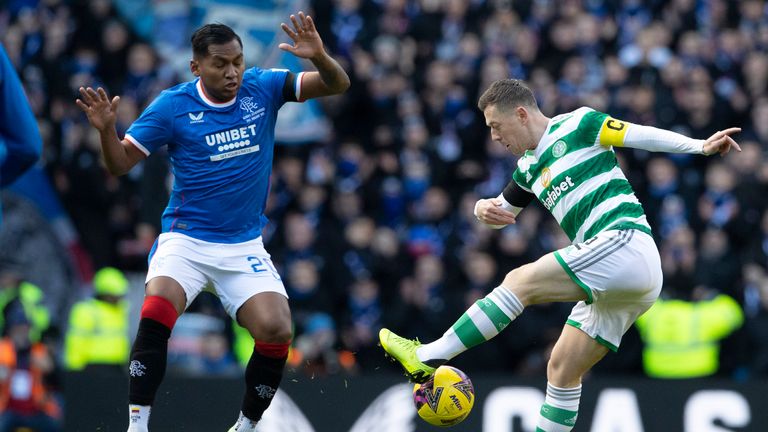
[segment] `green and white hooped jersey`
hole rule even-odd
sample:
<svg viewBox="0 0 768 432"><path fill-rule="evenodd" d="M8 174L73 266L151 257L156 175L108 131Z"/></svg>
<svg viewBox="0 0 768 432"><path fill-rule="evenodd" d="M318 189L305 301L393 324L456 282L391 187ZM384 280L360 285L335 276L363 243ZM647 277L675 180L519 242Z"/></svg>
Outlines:
<svg viewBox="0 0 768 432"><path fill-rule="evenodd" d="M587 107L582 107L572 112L556 116L550 120L545 133L535 149L527 151L517 162L518 167L513 174L513 178L520 187L536 196L546 209L551 212L573 243L581 242L607 229L635 229L651 234L651 230L642 207L629 183L620 168L612 146L622 146L629 124Z"/></svg>

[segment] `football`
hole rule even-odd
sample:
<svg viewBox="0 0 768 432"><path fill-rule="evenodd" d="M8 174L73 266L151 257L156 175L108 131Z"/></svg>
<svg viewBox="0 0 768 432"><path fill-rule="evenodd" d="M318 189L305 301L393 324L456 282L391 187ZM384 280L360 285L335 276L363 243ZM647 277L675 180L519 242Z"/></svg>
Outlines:
<svg viewBox="0 0 768 432"><path fill-rule="evenodd" d="M473 406L475 397L473 385L468 377L459 369L444 365L437 368L435 373L427 382L415 385L413 391L413 399L419 416L424 420L432 425L446 427L455 425L463 421L469 414Z"/></svg>

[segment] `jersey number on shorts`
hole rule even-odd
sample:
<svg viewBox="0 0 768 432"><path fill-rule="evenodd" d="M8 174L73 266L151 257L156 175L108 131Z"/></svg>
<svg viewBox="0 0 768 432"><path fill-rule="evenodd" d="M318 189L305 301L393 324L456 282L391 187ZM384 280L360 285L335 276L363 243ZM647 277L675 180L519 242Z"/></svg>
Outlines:
<svg viewBox="0 0 768 432"><path fill-rule="evenodd" d="M276 280L280 280L282 279L269 258L261 258L254 256L248 256L247 259L250 263L252 269L254 273L261 273L267 271L269 271Z"/></svg>

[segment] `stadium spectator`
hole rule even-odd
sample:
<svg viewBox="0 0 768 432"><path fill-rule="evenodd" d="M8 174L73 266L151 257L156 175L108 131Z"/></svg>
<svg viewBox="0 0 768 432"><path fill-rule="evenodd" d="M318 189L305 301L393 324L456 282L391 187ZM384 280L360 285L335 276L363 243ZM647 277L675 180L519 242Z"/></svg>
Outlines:
<svg viewBox="0 0 768 432"><path fill-rule="evenodd" d="M728 235L722 230L708 228L700 235L697 253L698 258L694 272L695 276L695 286L704 285L702 286L716 287L720 291L736 298L743 298L743 292L741 288L741 263L738 255L732 248Z"/></svg>
<svg viewBox="0 0 768 432"><path fill-rule="evenodd" d="M30 334L32 328L22 307L14 307L9 312L6 324L8 334L0 340L0 432L11 432L26 428L42 432L53 432L62 430L60 425L62 414L61 407L48 383L49 378L55 371L56 366L55 361L46 345L32 340Z"/></svg>
<svg viewBox="0 0 768 432"><path fill-rule="evenodd" d="M364 369L375 363L375 359L380 357L379 353L375 351L376 341L375 343L377 329L381 326L382 318L382 308L379 284L367 275L359 275L351 282L347 303L347 312L344 318L341 333L345 347L356 353L357 362Z"/></svg>
<svg viewBox="0 0 768 432"><path fill-rule="evenodd" d="M696 378L711 376L718 372L720 364L720 345L722 341L740 327L744 320L744 314L740 306L732 297L704 287L697 287L689 298L663 298L658 300L653 307L640 317L636 323L643 341L643 364L645 373L650 377L667 379Z"/></svg>
<svg viewBox="0 0 768 432"><path fill-rule="evenodd" d="M120 271L114 268L107 267L96 271L93 280L94 297L76 303L72 308L69 318L69 326L65 335L64 355L65 367L70 370L81 370L87 367L108 368L121 371L128 362L130 343L128 331L129 323L129 305L125 299L128 289L128 281Z"/></svg>
<svg viewBox="0 0 768 432"><path fill-rule="evenodd" d="M343 366L347 370L358 365L348 362L356 357L349 356L349 352L338 352L334 347L336 343L336 324L329 314L319 312L309 316L303 321L301 331L297 331L298 336L289 356L289 364L295 367L300 367L311 376L338 373Z"/></svg>
<svg viewBox="0 0 768 432"><path fill-rule="evenodd" d="M690 290L696 285L697 277L696 273L698 258L698 251L695 243L696 239L695 234L687 225L681 225L669 233L667 237L662 243L660 249L660 254L662 258L662 267L664 275L664 288L680 293L685 297L690 296Z"/></svg>
<svg viewBox="0 0 768 432"><path fill-rule="evenodd" d="M658 227L658 237L662 239L666 238L681 225L687 225L690 216L686 213L691 204L693 194L686 191L684 185L679 177L678 167L669 158L661 157L654 157L648 161L646 168L647 194L644 201L648 219L652 226Z"/></svg>
<svg viewBox="0 0 768 432"><path fill-rule="evenodd" d="M290 16L292 27L282 23L281 27L293 43L282 43L279 48L313 63L317 71L294 74L286 70L246 69L241 38L224 24L207 24L193 32L190 70L198 79L173 87L156 98L120 139L115 126L120 97L109 98L104 88L81 87L77 103L99 135L105 164L113 175L126 175L136 164L158 148L167 145L175 176L174 190L163 218L163 231L153 251L146 279L146 295L129 365L129 432L148 432L149 414L167 364L168 340L176 320L205 288L215 289L230 317L248 329L256 344L245 371L246 389L240 413L230 432L252 432L269 405L281 380L292 335L290 312L284 286L262 243L261 230L266 223L264 212L268 194L277 111L284 103L343 93L349 86L349 78L339 64L326 52L312 19L301 12ZM123 89L141 98L152 73L150 48L137 46L133 85ZM175 117L181 105L188 116Z"/></svg>
<svg viewBox="0 0 768 432"><path fill-rule="evenodd" d="M195 376L205 376L236 377L241 374L241 369L236 360L225 334L220 331L214 330L207 330L202 333L199 338L199 351L193 355L186 356L183 360L174 365L174 370Z"/></svg>
<svg viewBox="0 0 768 432"><path fill-rule="evenodd" d="M705 180L705 190L698 202L698 215L704 226L721 229L730 228L732 224L736 221L740 211L740 207L736 196L734 193L736 182L735 174L729 165L717 162L710 165L707 170Z"/></svg>
<svg viewBox="0 0 768 432"><path fill-rule="evenodd" d="M23 309L26 317L30 323L31 327L29 336L32 341L39 342L45 331L49 329L50 323L50 313L47 307L43 304L44 296L43 291L37 286L25 280L21 275L22 270L15 265L11 265L0 270L0 326L5 334L8 330L5 320L10 313L19 307Z"/></svg>

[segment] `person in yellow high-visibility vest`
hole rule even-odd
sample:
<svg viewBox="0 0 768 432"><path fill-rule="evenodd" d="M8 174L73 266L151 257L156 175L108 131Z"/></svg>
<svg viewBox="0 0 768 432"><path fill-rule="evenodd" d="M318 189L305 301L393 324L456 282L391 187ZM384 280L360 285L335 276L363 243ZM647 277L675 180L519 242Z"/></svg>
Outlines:
<svg viewBox="0 0 768 432"><path fill-rule="evenodd" d="M129 307L125 297L128 287L128 282L123 273L114 268L106 267L96 273L93 280L95 297L75 303L70 313L69 326L66 336L64 359L68 370L80 370L92 365L123 367L127 364L130 350L129 329Z"/></svg>
<svg viewBox="0 0 768 432"><path fill-rule="evenodd" d="M743 323L744 315L740 305L730 296L723 294L717 294L698 301L691 301L676 299L660 299L644 314L635 322L644 343L643 354L643 364L645 372L649 377L674 379L703 377L715 374L719 368L720 341L739 328Z"/></svg>
<svg viewBox="0 0 768 432"><path fill-rule="evenodd" d="M5 330L5 320L6 310L18 301L29 320L31 325L30 338L35 342L40 341L44 332L49 329L50 323L50 316L48 308L43 303L44 293L38 286L25 280L20 269L14 267L0 270L0 329Z"/></svg>

